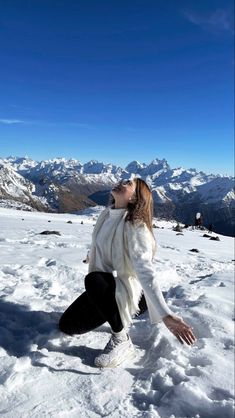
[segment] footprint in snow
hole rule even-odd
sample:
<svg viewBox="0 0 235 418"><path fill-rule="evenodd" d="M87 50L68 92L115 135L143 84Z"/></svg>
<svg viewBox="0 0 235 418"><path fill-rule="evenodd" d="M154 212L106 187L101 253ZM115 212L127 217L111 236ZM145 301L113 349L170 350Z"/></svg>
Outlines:
<svg viewBox="0 0 235 418"><path fill-rule="evenodd" d="M4 268L3 266L2 272L5 274L11 275L13 276L17 275L17 269L15 269L9 266L5 266Z"/></svg>
<svg viewBox="0 0 235 418"><path fill-rule="evenodd" d="M221 400L226 400L235 399L234 394L228 391L218 387L214 387L212 391L209 395L209 396L211 399L216 401Z"/></svg>
<svg viewBox="0 0 235 418"><path fill-rule="evenodd" d="M40 266L45 266L49 267L57 264L56 260L52 259L48 259L44 257L43 257L38 261L37 265Z"/></svg>
<svg viewBox="0 0 235 418"><path fill-rule="evenodd" d="M50 260L47 260L45 264L46 264L47 267L56 265L57 264L56 260L52 259L48 259Z"/></svg>
<svg viewBox="0 0 235 418"><path fill-rule="evenodd" d="M193 284L203 280L207 278L212 276L214 274L212 273L209 274L201 276L198 276L199 278L195 280L190 281L189 284Z"/></svg>
<svg viewBox="0 0 235 418"><path fill-rule="evenodd" d="M189 364L195 367L201 366L199 367L205 367L212 364L212 361L208 358L205 356L200 356L196 355L198 356L193 356L189 357Z"/></svg>
<svg viewBox="0 0 235 418"><path fill-rule="evenodd" d="M224 343L223 349L227 350L234 349L234 343L233 339L229 338L223 338L222 341L223 345Z"/></svg>
<svg viewBox="0 0 235 418"><path fill-rule="evenodd" d="M179 253L180 249L176 248L177 247L162 244L159 246L165 249L169 249L171 250L178 251Z"/></svg>

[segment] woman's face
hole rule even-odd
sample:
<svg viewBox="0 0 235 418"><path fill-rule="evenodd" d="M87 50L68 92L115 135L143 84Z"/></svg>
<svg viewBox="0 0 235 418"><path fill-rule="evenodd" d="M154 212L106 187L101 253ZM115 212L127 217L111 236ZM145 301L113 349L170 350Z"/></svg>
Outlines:
<svg viewBox="0 0 235 418"><path fill-rule="evenodd" d="M114 186L111 191L111 193L115 199L115 203L117 202L128 205L128 203L135 193L136 187L136 182L133 180L128 179L130 180L122 180L115 185Z"/></svg>

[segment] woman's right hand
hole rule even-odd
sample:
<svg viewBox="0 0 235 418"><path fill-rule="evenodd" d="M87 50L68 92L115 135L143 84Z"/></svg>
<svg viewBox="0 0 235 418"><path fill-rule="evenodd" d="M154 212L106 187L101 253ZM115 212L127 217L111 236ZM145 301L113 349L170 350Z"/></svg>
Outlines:
<svg viewBox="0 0 235 418"><path fill-rule="evenodd" d="M164 324L165 324L170 331L174 334L182 345L185 341L188 345L192 345L196 340L196 338L192 331L193 328L190 326L185 322L184 322L182 318L175 315L166 315L163 319Z"/></svg>

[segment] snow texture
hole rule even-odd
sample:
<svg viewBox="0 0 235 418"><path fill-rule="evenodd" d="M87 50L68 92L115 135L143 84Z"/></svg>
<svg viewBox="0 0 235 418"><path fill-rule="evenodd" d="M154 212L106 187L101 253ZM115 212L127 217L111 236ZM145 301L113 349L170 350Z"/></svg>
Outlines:
<svg viewBox="0 0 235 418"><path fill-rule="evenodd" d="M154 262L160 285L169 307L193 327L198 341L192 346L181 345L163 323L154 326L150 325L147 312L134 321L130 334L136 350L136 357L113 369L100 370L93 365L94 358L102 349L109 339L110 331L107 323L92 332L78 336L66 336L59 331L57 326L60 315L84 289L84 280L88 267L83 261L90 246L94 222L103 206L91 212L73 215L27 212L11 209L0 208L0 416L6 418L37 418L41 417L72 418L96 418L100 417L119 418L233 418L234 387L233 350L234 343L233 288L233 238L220 235L220 241L214 241L204 237L201 230L185 229L182 236L172 230L173 223L154 220L159 228L154 230L157 241L157 251ZM45 229L59 231L61 235L39 235ZM199 253L189 251L193 248L197 248Z"/></svg>

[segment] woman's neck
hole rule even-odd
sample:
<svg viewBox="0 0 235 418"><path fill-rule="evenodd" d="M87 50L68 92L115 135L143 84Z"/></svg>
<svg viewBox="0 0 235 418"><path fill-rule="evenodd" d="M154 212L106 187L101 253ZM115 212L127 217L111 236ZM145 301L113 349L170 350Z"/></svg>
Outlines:
<svg viewBox="0 0 235 418"><path fill-rule="evenodd" d="M114 208L112 209L126 209L128 208L120 204L116 203L114 203L112 207Z"/></svg>

